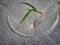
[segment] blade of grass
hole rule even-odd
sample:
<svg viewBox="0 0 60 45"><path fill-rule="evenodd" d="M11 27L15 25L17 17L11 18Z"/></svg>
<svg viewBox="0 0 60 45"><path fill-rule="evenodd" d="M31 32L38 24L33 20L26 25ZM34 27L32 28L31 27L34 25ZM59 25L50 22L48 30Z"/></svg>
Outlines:
<svg viewBox="0 0 60 45"><path fill-rule="evenodd" d="M20 3L25 4L29 6L34 10L37 10L34 6L29 3L24 2L20 2Z"/></svg>
<svg viewBox="0 0 60 45"><path fill-rule="evenodd" d="M42 14L42 12L40 12L36 10L36 11L31 9L27 9L25 10L30 10L35 12L38 13Z"/></svg>
<svg viewBox="0 0 60 45"><path fill-rule="evenodd" d="M21 24L26 18L29 14L30 14L31 10L28 10L28 11L22 19L19 24Z"/></svg>
<svg viewBox="0 0 60 45"><path fill-rule="evenodd" d="M33 9L28 9L28 11L22 19L20 23L18 24L20 24L24 21L31 11L32 11L42 14L42 12L37 11L37 9L32 5L28 3L24 2L20 2L20 3L25 4L31 7Z"/></svg>
<svg viewBox="0 0 60 45"><path fill-rule="evenodd" d="M36 10L35 12L40 13L38 14L42 14L43 13Z"/></svg>

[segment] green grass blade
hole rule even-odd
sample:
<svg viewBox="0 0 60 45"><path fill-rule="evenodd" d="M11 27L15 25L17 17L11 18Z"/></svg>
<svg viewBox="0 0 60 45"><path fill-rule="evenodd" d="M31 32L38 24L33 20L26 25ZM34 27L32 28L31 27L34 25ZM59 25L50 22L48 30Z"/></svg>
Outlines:
<svg viewBox="0 0 60 45"><path fill-rule="evenodd" d="M31 11L32 11L42 14L41 12L37 11L37 10L34 6L29 3L24 2L20 2L20 3L25 4L31 7L33 9L27 9L28 11L22 19L19 24L20 24L24 21Z"/></svg>
<svg viewBox="0 0 60 45"><path fill-rule="evenodd" d="M34 10L37 10L34 6L29 3L24 2L20 2L20 3L25 4L29 6Z"/></svg>
<svg viewBox="0 0 60 45"><path fill-rule="evenodd" d="M26 10L30 10L40 14L42 14L42 12L38 12L40 11L30 9L26 9Z"/></svg>
<svg viewBox="0 0 60 45"><path fill-rule="evenodd" d="M20 24L24 21L31 11L32 10L28 10L28 11L22 19L19 24Z"/></svg>
<svg viewBox="0 0 60 45"><path fill-rule="evenodd" d="M38 13L41 14L43 13L41 12L40 12L36 10L37 11L33 11Z"/></svg>

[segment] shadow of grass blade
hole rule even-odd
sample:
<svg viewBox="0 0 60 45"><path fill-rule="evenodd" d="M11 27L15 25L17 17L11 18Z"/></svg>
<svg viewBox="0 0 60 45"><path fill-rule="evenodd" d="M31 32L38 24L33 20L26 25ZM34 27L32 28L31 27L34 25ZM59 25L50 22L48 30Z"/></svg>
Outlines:
<svg viewBox="0 0 60 45"><path fill-rule="evenodd" d="M19 24L20 24L24 21L31 11L32 10L28 10L28 11L22 19Z"/></svg>
<svg viewBox="0 0 60 45"><path fill-rule="evenodd" d="M29 6L34 10L37 10L34 6L29 3L24 2L20 2L20 3L25 4Z"/></svg>

